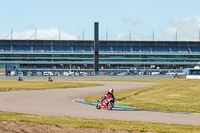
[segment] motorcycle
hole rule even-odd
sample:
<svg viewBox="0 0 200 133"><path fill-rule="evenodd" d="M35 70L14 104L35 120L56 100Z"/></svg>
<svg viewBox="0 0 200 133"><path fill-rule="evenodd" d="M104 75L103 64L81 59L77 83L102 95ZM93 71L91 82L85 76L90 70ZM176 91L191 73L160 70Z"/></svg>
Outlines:
<svg viewBox="0 0 200 133"><path fill-rule="evenodd" d="M47 80L50 82L53 82L53 79L51 78Z"/></svg>
<svg viewBox="0 0 200 133"><path fill-rule="evenodd" d="M100 97L100 100L100 101L98 100L97 101L96 107L97 109L106 108L110 110L112 110L112 109L114 106L114 102L116 101L115 97L111 98L112 97L105 97L107 98L103 101L101 102L103 103L100 102L101 101L103 97Z"/></svg>

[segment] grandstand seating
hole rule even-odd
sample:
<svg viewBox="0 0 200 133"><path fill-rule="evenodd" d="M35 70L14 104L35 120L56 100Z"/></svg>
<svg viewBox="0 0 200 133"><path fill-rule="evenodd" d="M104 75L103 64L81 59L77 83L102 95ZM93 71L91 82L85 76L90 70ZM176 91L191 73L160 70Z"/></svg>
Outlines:
<svg viewBox="0 0 200 133"><path fill-rule="evenodd" d="M27 45L21 45L17 44L19 45L13 45L13 51L31 51L31 46ZM10 45L10 47L11 47L11 46Z"/></svg>
<svg viewBox="0 0 200 133"><path fill-rule="evenodd" d="M155 65L159 68L165 69L167 68L171 69L191 67L191 63L194 65L198 63L200 56L200 42L194 42L162 41L99 41L99 61L101 64L101 68L116 68L114 69L123 68L150 68ZM0 64L14 62L19 63L20 67L35 68L35 67L42 68L54 67L59 68L72 68L70 67L92 69L94 61L94 42L86 40L0 40L0 54L2 63ZM50 62L53 65L49 65Z"/></svg>
<svg viewBox="0 0 200 133"><path fill-rule="evenodd" d="M186 42L184 45L176 44L164 44L160 43L156 44L140 44L142 43L134 44L130 44L118 43L116 44L100 43L99 48L99 52L102 53L159 53L163 52L168 53L195 53L200 52L200 46L198 45L188 45ZM38 43L30 43L26 42L21 43L19 42L11 44L11 43L6 42L2 43L1 41L0 46L0 51L7 52L11 51L16 52L24 51L25 52L31 52L29 51L36 52L60 52L83 53L94 52L93 43L89 42L90 43L85 43L83 44L74 42L70 43L62 42L63 43L55 42L43 42L45 41Z"/></svg>
<svg viewBox="0 0 200 133"><path fill-rule="evenodd" d="M9 45L5 45L1 47L0 48L1 50L6 51L11 51L11 46Z"/></svg>
<svg viewBox="0 0 200 133"><path fill-rule="evenodd" d="M170 51L169 47L165 46L162 46L159 45L155 46L151 46L152 52L170 52Z"/></svg>
<svg viewBox="0 0 200 133"><path fill-rule="evenodd" d="M191 46L189 47L191 51L192 52L200 52L200 47L198 46Z"/></svg>
<svg viewBox="0 0 200 133"><path fill-rule="evenodd" d="M53 47L52 51L53 49L53 52L65 51L66 52L72 51L71 46L63 45L62 43L61 45L57 44L59 45L55 45L51 46Z"/></svg>

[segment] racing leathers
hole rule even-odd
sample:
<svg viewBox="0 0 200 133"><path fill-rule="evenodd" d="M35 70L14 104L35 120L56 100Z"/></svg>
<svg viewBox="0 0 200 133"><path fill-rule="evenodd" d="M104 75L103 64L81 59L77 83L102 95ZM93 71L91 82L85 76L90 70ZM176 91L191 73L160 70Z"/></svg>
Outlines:
<svg viewBox="0 0 200 133"><path fill-rule="evenodd" d="M109 90L103 97L101 101L99 102L101 103L107 98L105 97L109 97L113 98L114 97L113 92L112 94Z"/></svg>

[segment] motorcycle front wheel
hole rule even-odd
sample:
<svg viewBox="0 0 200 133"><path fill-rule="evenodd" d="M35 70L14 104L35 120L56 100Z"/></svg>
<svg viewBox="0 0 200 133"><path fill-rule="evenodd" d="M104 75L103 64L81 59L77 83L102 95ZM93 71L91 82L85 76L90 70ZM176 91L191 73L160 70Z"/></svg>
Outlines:
<svg viewBox="0 0 200 133"><path fill-rule="evenodd" d="M107 108L108 106L109 111L110 109L111 111L114 106L114 103L113 102L109 102Z"/></svg>
<svg viewBox="0 0 200 133"><path fill-rule="evenodd" d="M101 106L99 101L98 103L97 101L96 108L98 109L102 108L99 106Z"/></svg>

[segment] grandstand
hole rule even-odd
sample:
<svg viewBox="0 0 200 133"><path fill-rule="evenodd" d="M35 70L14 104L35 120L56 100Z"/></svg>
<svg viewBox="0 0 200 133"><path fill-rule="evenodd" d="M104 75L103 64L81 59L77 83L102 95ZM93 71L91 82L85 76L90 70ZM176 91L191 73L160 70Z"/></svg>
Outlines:
<svg viewBox="0 0 200 133"><path fill-rule="evenodd" d="M189 68L199 64L200 60L200 41L99 41L99 68L102 69L112 70L116 69L125 70L129 69L134 70L148 70L152 69L159 70L181 70L185 68ZM16 63L18 69L82 69L87 70L94 69L94 41L90 40L0 40L0 67L3 68L8 63Z"/></svg>

